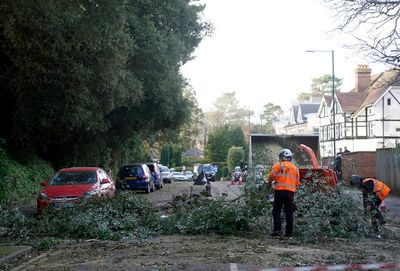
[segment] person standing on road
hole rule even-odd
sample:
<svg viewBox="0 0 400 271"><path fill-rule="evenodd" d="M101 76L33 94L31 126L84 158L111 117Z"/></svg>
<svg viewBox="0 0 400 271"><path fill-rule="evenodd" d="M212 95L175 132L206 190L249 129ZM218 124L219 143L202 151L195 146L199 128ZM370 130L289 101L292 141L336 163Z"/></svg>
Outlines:
<svg viewBox="0 0 400 271"><path fill-rule="evenodd" d="M271 236L281 236L282 232L282 221L281 212L283 207L285 214L286 221L285 234L286 237L293 237L293 213L295 208L294 201L294 196L298 186L300 186L300 176L298 168L292 163L292 152L288 149L283 149L279 154L279 162L274 164L268 176L268 183L272 186L275 191L274 196L274 200L272 213L274 222L273 229Z"/></svg>
<svg viewBox="0 0 400 271"><path fill-rule="evenodd" d="M384 199L388 196L391 190L388 185L387 185L381 181L372 178L368 178L362 179L359 175L353 174L351 177L350 183L355 186L362 190L363 198L363 204L365 211L370 212L372 219L372 226L374 231L378 233L378 223L382 225L386 223L381 212L380 213L379 207Z"/></svg>
<svg viewBox="0 0 400 271"><path fill-rule="evenodd" d="M339 180L342 180L342 155L338 153L335 158L334 161L334 170L336 173Z"/></svg>

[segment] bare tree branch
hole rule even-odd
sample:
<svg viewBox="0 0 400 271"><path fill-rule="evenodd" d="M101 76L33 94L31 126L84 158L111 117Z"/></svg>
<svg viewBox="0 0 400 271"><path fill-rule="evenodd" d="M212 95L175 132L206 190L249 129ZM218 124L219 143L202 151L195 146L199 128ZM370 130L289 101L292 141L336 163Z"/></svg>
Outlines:
<svg viewBox="0 0 400 271"><path fill-rule="evenodd" d="M400 31L399 27L400 11L400 1L368 0L323 0L327 7L333 10L338 23L336 27L337 30L352 34L356 38L357 42L354 46L358 51L363 53L369 58L374 61L384 63L399 68L400 66Z"/></svg>

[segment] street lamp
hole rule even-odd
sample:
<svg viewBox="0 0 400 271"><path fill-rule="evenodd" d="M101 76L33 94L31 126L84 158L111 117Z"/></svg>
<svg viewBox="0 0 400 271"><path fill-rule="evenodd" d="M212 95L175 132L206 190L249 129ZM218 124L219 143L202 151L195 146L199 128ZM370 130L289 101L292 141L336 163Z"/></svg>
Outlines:
<svg viewBox="0 0 400 271"><path fill-rule="evenodd" d="M320 53L318 52L325 53L331 53L332 69L332 108L333 122L332 120L333 126L333 156L335 156L336 150L336 133L335 112L336 114L335 105L335 82L334 63L334 50L306 50L306 52L311 53Z"/></svg>

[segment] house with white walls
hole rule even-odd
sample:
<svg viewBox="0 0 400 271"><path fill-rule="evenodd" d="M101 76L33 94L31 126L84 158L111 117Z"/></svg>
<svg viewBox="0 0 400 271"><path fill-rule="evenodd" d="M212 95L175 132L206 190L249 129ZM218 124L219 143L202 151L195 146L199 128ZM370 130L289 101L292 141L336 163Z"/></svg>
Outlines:
<svg viewBox="0 0 400 271"><path fill-rule="evenodd" d="M289 110L289 119L288 124L284 126L285 134L290 135L319 135L319 120L318 115L319 103L313 102L309 102L307 103L299 103L301 104L291 106Z"/></svg>
<svg viewBox="0 0 400 271"><path fill-rule="evenodd" d="M321 157L332 157L341 148L347 147L351 151L374 151L378 148L392 148L400 144L400 70L390 70L371 76L371 69L366 65L358 65L355 71L355 88L348 92L337 92L333 101L331 95L324 96L319 106L318 113L320 124L319 132ZM336 145L336 150L332 150L334 145Z"/></svg>

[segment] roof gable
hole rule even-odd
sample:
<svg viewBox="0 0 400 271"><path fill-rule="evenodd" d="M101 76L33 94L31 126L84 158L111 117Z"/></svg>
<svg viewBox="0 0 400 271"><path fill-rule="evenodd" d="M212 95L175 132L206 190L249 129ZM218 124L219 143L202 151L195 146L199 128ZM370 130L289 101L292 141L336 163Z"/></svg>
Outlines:
<svg viewBox="0 0 400 271"><path fill-rule="evenodd" d="M298 105L294 105L290 108L290 112L289 123L292 124L297 122L297 120L299 107Z"/></svg>
<svg viewBox="0 0 400 271"><path fill-rule="evenodd" d="M376 78L371 84L371 85L366 92L365 97L359 105L355 110L356 115L361 111L367 106L376 103L376 101L380 99L385 92L392 86L400 86L400 71L394 69L379 74Z"/></svg>
<svg viewBox="0 0 400 271"><path fill-rule="evenodd" d="M348 113L353 113L359 107L360 103L364 100L367 95L367 91L365 91L360 93L354 92L356 91L353 91L349 92L340 92L336 93L336 97L343 112Z"/></svg>

